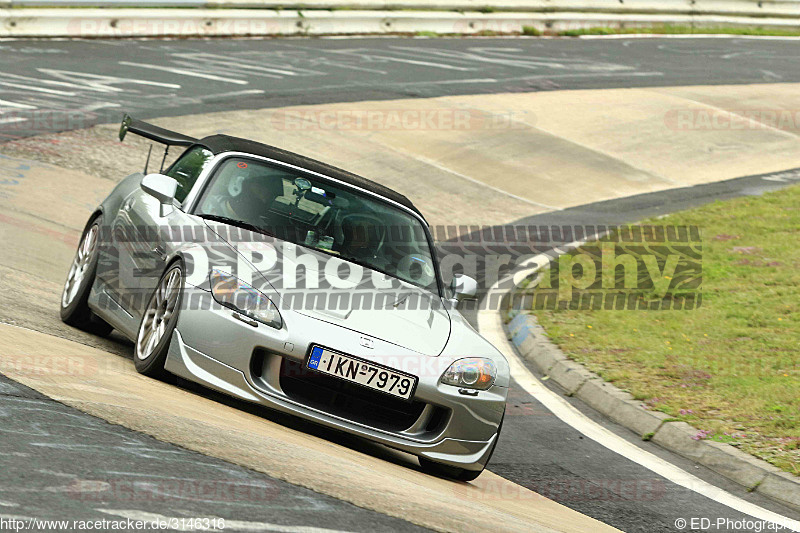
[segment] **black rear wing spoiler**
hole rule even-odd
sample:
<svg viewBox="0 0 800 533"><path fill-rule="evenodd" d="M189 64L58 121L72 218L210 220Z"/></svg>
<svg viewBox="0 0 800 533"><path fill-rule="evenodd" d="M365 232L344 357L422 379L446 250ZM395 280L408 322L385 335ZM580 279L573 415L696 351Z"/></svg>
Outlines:
<svg viewBox="0 0 800 533"><path fill-rule="evenodd" d="M119 134L119 138L122 142L128 132L132 133L168 146L190 146L196 143L198 139L175 132L133 118L127 114L122 118Z"/></svg>
<svg viewBox="0 0 800 533"><path fill-rule="evenodd" d="M125 114L122 120L119 132L119 140L123 141L128 132L135 134L159 143L165 145L165 149L162 160L160 172L164 167L170 146L182 146L187 147L196 143L198 139L153 125L134 118L127 114ZM148 169L152 148L151 144L147 157L144 169L144 174L148 174Z"/></svg>

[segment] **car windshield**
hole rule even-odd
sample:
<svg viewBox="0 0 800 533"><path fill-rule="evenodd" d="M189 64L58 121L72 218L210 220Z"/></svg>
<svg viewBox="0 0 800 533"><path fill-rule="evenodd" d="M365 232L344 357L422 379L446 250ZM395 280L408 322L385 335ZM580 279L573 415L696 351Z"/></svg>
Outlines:
<svg viewBox="0 0 800 533"><path fill-rule="evenodd" d="M195 211L199 215L262 232L384 273L438 294L433 256L422 222L412 215L372 196L297 172L249 159L232 157L221 163L205 190Z"/></svg>

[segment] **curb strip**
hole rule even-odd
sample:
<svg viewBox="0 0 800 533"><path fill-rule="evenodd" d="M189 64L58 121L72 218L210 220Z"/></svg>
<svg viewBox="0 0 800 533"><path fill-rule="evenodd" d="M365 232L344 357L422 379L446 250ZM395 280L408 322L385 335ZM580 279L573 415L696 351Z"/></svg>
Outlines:
<svg viewBox="0 0 800 533"><path fill-rule="evenodd" d="M796 510L800 510L800 480L768 463L727 444L712 441L692 439L699 431L685 422L675 421L664 413L647 410L628 393L607 382L581 365L569 359L547 336L544 330L532 315L512 310L508 316L514 318L505 326L512 342L522 357L564 389L566 395L575 396L600 413L641 436L643 440L650 440L671 451L705 466L744 487L750 492L756 491Z"/></svg>

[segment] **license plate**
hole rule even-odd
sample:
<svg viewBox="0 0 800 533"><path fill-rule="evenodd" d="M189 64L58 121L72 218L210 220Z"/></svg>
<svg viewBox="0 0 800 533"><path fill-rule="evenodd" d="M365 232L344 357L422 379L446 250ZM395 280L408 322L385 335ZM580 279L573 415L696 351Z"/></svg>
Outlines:
<svg viewBox="0 0 800 533"><path fill-rule="evenodd" d="M411 399L419 378L403 373L350 356L321 347L314 346L306 364L307 368L323 373L407 400Z"/></svg>

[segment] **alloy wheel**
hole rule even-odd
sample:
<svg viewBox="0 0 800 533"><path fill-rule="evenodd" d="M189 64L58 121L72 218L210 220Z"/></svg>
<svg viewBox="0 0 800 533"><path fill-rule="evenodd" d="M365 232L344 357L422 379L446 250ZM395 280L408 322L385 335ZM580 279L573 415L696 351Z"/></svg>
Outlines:
<svg viewBox="0 0 800 533"><path fill-rule="evenodd" d="M92 262L97 246L98 226L95 224L85 233L76 253L69 271L62 296L62 308L65 308L72 303L79 291L83 281L91 267Z"/></svg>
<svg viewBox="0 0 800 533"><path fill-rule="evenodd" d="M167 330L170 320L176 312L181 288L181 268L176 266L163 276L153 298L151 299L141 324L136 345L136 354L139 359L143 360L148 358L159 344Z"/></svg>

